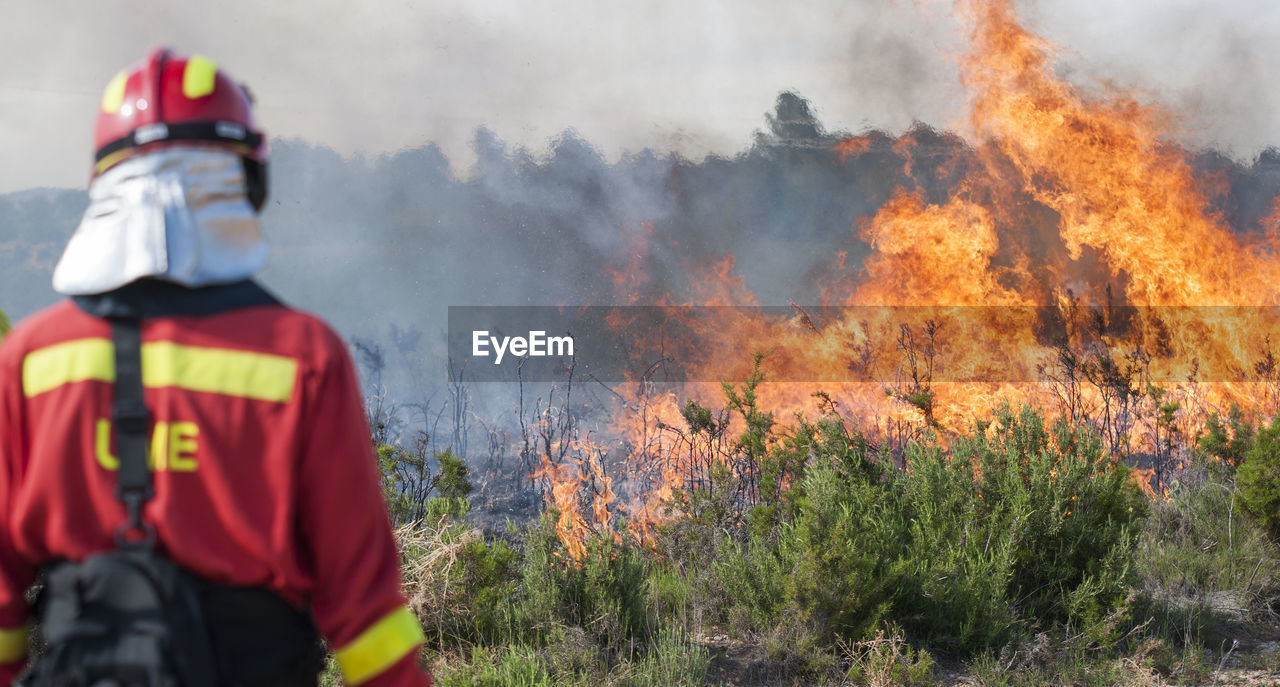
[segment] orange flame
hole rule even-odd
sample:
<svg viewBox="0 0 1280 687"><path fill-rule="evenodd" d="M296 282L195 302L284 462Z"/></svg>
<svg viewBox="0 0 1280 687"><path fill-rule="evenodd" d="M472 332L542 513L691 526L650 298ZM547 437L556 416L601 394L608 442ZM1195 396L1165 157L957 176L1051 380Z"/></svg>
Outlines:
<svg viewBox="0 0 1280 687"><path fill-rule="evenodd" d="M879 436L916 436L930 428L958 434L1002 403L1033 404L1087 417L1115 403L1146 404L1125 427L1107 426L1110 450L1126 454L1162 431L1192 436L1212 410L1271 398L1263 413L1280 411L1280 371L1254 362L1280 333L1265 318L1184 306L1280 306L1280 198L1262 240L1243 242L1210 207L1209 198L1220 191L1194 177L1185 152L1172 142L1172 115L1122 93L1090 94L1053 73L1054 47L1022 26L1010 0L955 0L957 14L971 26L968 52L961 61L961 81L970 94L970 148L956 148L970 162L943 161L944 173L964 173L949 199L930 203L919 188L900 188L857 233L874 250L857 271L847 268L845 253L837 256L833 273L822 277L824 303L859 306L994 306L978 321L953 320L936 352L938 364L980 379L984 370L1042 371L1044 382L936 382L915 370L902 369L900 383L760 384L758 404L781 420L821 410L812 392L823 391L844 417L858 418ZM717 406L719 384L688 384L677 393L640 381L619 387L612 427L628 455L630 498L619 500L602 468L605 448L593 445L584 453L600 459L544 466L539 474L551 484L548 499L560 509L558 528L572 555L580 557L585 536L624 512L636 537L649 538L674 493L728 449L692 444L680 408L685 397ZM730 308L697 329L703 352L687 362L697 379L744 379L752 361L725 358L723 351L767 351L766 370L776 378L797 378L806 371L830 379L857 368L901 360L905 336L922 336L919 322L903 329L887 315L820 322L798 308L793 318L760 319ZM1136 314L1123 335L1094 335L1094 350L1110 360L1132 359L1140 379L1186 379L1161 385L1179 407L1161 426L1143 389L1111 398L1104 383L1073 391L1052 375L1064 362L1037 331L1037 319L1017 316L1020 307L1051 306L1068 315L1078 306L1110 303L1168 307ZM728 255L699 271L705 278L691 288L696 305L757 304ZM647 253L640 241L614 279L621 302L636 303ZM869 135L842 140L833 151L842 164L871 151L879 142ZM917 158L917 137L904 134L893 146L910 167ZM1154 468L1138 467L1134 479L1154 497ZM726 419L720 435L735 438L742 421ZM588 518L581 496L589 482L594 490ZM1008 343L997 356L986 342L995 336ZM1217 370L1211 384L1196 377L1206 368ZM932 394L927 402L911 394L922 389ZM648 240L652 226L633 237Z"/></svg>

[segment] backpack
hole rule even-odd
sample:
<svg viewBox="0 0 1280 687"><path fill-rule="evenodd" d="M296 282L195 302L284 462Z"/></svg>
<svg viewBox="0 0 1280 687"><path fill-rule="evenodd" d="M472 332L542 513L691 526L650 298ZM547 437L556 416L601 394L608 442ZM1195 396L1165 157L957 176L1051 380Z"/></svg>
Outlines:
<svg viewBox="0 0 1280 687"><path fill-rule="evenodd" d="M14 687L227 687L315 685L325 657L309 613L294 609L281 598L265 589L218 587L185 570L155 549L154 529L142 520L142 506L154 495L146 455L150 414L144 403L141 375L141 322L136 318L111 319L116 368L114 420L119 460L117 495L125 504L129 521L116 531L116 549L92 556L81 562L59 561L46 568L35 608L45 649L16 681Z"/></svg>
<svg viewBox="0 0 1280 687"><path fill-rule="evenodd" d="M210 635L206 629L196 580L164 557L150 550L140 548L112 551L90 557L81 563L61 562L47 569L37 604L41 634L48 647L16 683L16 687L218 687L216 667Z"/></svg>

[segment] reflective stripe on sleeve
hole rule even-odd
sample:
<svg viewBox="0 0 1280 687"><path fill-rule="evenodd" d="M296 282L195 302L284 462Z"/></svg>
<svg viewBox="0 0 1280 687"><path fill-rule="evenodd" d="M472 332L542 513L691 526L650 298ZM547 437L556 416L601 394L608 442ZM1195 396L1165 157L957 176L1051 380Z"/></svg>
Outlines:
<svg viewBox="0 0 1280 687"><path fill-rule="evenodd" d="M27 642L29 629L26 625L16 629L0 629L0 664L13 663L25 657L27 652Z"/></svg>
<svg viewBox="0 0 1280 687"><path fill-rule="evenodd" d="M291 399L296 382L298 363L291 357L245 351L181 345L173 342L150 342L142 345L143 384L149 388L170 387L266 401L287 402ZM115 378L113 346L108 338L88 338L54 345L28 353L23 362L23 395L30 398L67 384L92 380L112 383Z"/></svg>
<svg viewBox="0 0 1280 687"><path fill-rule="evenodd" d="M346 683L354 687L368 681L384 671L415 649L425 639L417 618L406 608L401 607L376 622L354 640L334 652Z"/></svg>

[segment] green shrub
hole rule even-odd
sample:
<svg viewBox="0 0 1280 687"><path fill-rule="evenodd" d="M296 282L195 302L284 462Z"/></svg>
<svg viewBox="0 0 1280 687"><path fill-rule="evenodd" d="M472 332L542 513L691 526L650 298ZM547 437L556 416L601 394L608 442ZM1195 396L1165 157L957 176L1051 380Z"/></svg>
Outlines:
<svg viewBox="0 0 1280 687"><path fill-rule="evenodd" d="M473 647L468 663L458 666L452 666L434 675L435 683L441 687L557 687L563 683L552 678L533 648L516 644L495 651L486 647Z"/></svg>
<svg viewBox="0 0 1280 687"><path fill-rule="evenodd" d="M399 524L427 521L434 522L445 516L461 518L470 510L467 498L473 488L468 478L468 470L462 460L448 448L443 451L430 452L430 444L427 434L420 431L408 447L398 443L379 443L376 448L384 497L391 520ZM433 472L430 465L431 458L436 461L439 468Z"/></svg>
<svg viewBox="0 0 1280 687"><path fill-rule="evenodd" d="M902 521L895 509L893 501L881 486L845 478L834 467L822 466L811 469L802 482L804 494L799 501L794 522L783 524L780 549L782 556L792 564L789 574L784 574L787 611L796 615L826 639L836 637L862 637L871 632L888 611L896 573L889 568L894 558L900 556Z"/></svg>
<svg viewBox="0 0 1280 687"><path fill-rule="evenodd" d="M771 627L784 612L784 598L787 578L794 569L795 562L776 547L760 541L744 543L725 536L720 539L710 562L710 566L713 576L704 579L704 585L700 591L708 598L708 604L720 621L737 633L747 633Z"/></svg>
<svg viewBox="0 0 1280 687"><path fill-rule="evenodd" d="M1174 488L1168 501L1154 501L1138 551L1138 562L1145 587L1170 595L1234 592L1253 597L1260 593L1280 587L1280 549L1258 522L1243 512L1240 492L1230 480L1222 477L1211 477L1203 483Z"/></svg>
<svg viewBox="0 0 1280 687"><path fill-rule="evenodd" d="M645 609L645 582L647 567L637 548L629 544L616 542L611 532L604 532L591 539L582 560L573 560L555 533L555 512L548 511L541 517L538 525L527 532L524 541L524 562L520 583L520 597L516 612L516 624L525 630L526 640L539 644L545 643L547 629L559 625L582 628L602 646L616 652L632 640L643 640L648 632Z"/></svg>
<svg viewBox="0 0 1280 687"><path fill-rule="evenodd" d="M511 603L520 574L520 561L517 552L502 539L487 539L478 531L455 522L445 522L435 526L404 525L396 532L402 559L402 574L411 605L423 623L428 639L438 647L459 644L503 641L517 634Z"/></svg>
<svg viewBox="0 0 1280 687"><path fill-rule="evenodd" d="M1030 510L1020 498L995 497L989 486L986 494L975 470L971 452L951 459L935 447L912 446L908 451L909 471L893 480L899 499L896 517L904 526L898 569L900 577L895 590L895 615L913 635L940 646L965 652L1002 644L1012 636L1019 626L1015 597L1011 594L1020 543L1009 528ZM985 477L1000 477L998 472L985 473ZM980 453L978 444L969 447Z"/></svg>
<svg viewBox="0 0 1280 687"><path fill-rule="evenodd" d="M989 537L1004 537L1013 551L1014 565L1008 590L1021 615L1029 619L1081 622L1101 619L1125 598L1133 581L1134 550L1149 504L1124 464L1104 455L1100 439L1090 432L1060 420L1048 431L1040 414L1024 408L1017 416L1006 407L997 413L993 438L977 437L956 446L956 464L972 458L980 465L979 498L981 515L990 526Z"/></svg>
<svg viewBox="0 0 1280 687"><path fill-rule="evenodd" d="M810 457L802 475L778 501L783 507L750 529L745 542L723 533L713 552L714 581L699 591L719 600L718 617L736 632L783 633L796 647L870 638L888 619L901 623L912 636L964 654L1000 646L1037 625L1069 623L1101 645L1113 640L1124 624L1125 602L1134 579L1134 552L1147 504L1126 466L1104 457L1100 441L1090 432L1061 423L1048 428L1039 412L1004 408L984 430L957 440L949 453L932 444L910 444L906 471L890 470L868 458L866 446L832 423L801 424L794 444L774 443L775 450L795 451L802 445Z"/></svg>
<svg viewBox="0 0 1280 687"><path fill-rule="evenodd" d="M1212 413L1206 422L1203 435L1198 439L1198 447L1204 454L1217 460L1229 467L1239 466L1243 461L1248 450L1254 443L1255 430L1252 424L1246 420L1238 405L1232 404L1225 422L1218 412Z"/></svg>
<svg viewBox="0 0 1280 687"><path fill-rule="evenodd" d="M1280 549L1260 523L1243 511L1239 490L1225 473L1211 473L1203 483L1176 486L1168 501L1155 500L1139 545L1137 562L1144 596L1143 616L1155 619L1150 632L1176 645L1195 643L1217 648L1236 634L1236 629L1266 617L1269 606L1280 593Z"/></svg>
<svg viewBox="0 0 1280 687"><path fill-rule="evenodd" d="M649 627L659 627L665 624L673 624L682 628L691 628L693 621L691 615L695 607L695 591L693 583L685 576L672 567L658 563L652 563L645 584L645 603L648 610L647 623Z"/></svg>
<svg viewBox="0 0 1280 687"><path fill-rule="evenodd" d="M757 530L745 544L727 536L720 538L713 565L718 586L712 593L722 594L721 618L737 631L774 632L785 622L790 643L819 643L830 647L835 637L860 637L872 630L887 611L893 577L889 568L900 539L886 492L881 486L843 478L836 468L826 465L809 469L795 489L804 494L796 500L794 518L780 522L767 534Z"/></svg>
<svg viewBox="0 0 1280 687"><path fill-rule="evenodd" d="M1236 476L1242 503L1268 530L1273 538L1280 538L1280 417L1276 417L1270 426L1259 431L1254 442L1249 448Z"/></svg>

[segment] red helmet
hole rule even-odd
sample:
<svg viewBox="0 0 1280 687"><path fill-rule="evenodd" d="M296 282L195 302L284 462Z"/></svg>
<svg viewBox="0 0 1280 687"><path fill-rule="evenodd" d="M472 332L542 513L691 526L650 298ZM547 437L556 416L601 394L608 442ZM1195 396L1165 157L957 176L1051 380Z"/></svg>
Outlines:
<svg viewBox="0 0 1280 687"><path fill-rule="evenodd" d="M251 97L245 87L234 81L206 57L198 55L187 57L172 54L169 50L161 48L153 51L143 64L115 76L105 89L95 129L95 162L92 177L96 177L116 164L137 153L171 145L196 145L231 149L244 159L248 196L255 209L260 209L266 197L267 142L265 136L253 124Z"/></svg>

